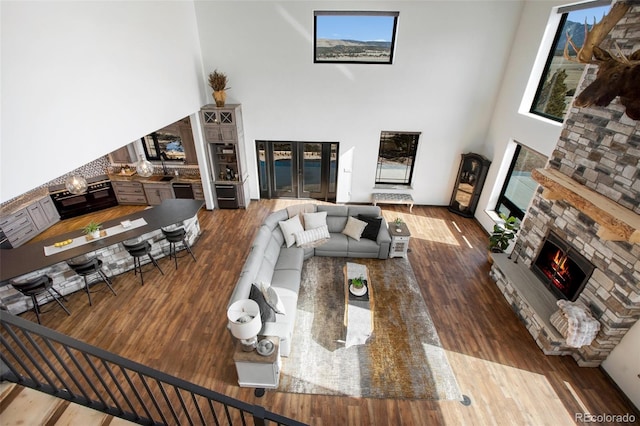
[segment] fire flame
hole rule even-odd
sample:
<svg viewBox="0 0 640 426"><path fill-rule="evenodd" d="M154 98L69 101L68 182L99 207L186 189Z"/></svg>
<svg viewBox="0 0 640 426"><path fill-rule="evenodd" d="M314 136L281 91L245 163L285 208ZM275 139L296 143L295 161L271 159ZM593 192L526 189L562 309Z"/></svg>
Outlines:
<svg viewBox="0 0 640 426"><path fill-rule="evenodd" d="M555 253L552 263L552 268L554 272L553 281L557 284L564 286L564 283L570 278L569 273L569 268L567 264L567 255L560 250Z"/></svg>

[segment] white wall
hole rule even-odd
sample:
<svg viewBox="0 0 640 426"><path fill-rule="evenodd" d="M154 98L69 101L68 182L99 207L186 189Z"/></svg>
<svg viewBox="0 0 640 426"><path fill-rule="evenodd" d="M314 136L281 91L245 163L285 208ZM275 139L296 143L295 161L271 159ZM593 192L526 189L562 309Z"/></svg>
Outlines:
<svg viewBox="0 0 640 426"><path fill-rule="evenodd" d="M513 146L508 146L515 141L521 143L546 156L550 156L557 143L561 129L561 123L552 122L529 114L519 112L536 59L540 58L540 65L544 66L544 62L553 40L556 26L546 29L553 7L570 2L553 0L554 1L530 1L526 2L514 41L506 72L502 81L500 92L486 139L485 151L487 156L493 161L487 177L475 216L486 230L491 230L495 222L485 210L493 211L513 154ZM534 77L532 90L534 91L539 77ZM545 45L540 46L546 31ZM529 110L530 102L524 110ZM533 97L530 92L529 99Z"/></svg>
<svg viewBox="0 0 640 426"><path fill-rule="evenodd" d="M66 173L146 134L197 111L204 102L204 83L193 2L187 1L116 1L67 2L61 1L23 2L1 1L1 86L2 100L0 168L1 183L0 200L5 201Z"/></svg>
<svg viewBox="0 0 640 426"><path fill-rule="evenodd" d="M603 363L602 366L605 370L637 408L640 409L640 323L639 320L627 333L619 344L614 349Z"/></svg>
<svg viewBox="0 0 640 426"><path fill-rule="evenodd" d="M412 195L417 204L448 204L461 154L482 147L522 6L522 2L484 1L409 1L365 2L343 2L199 1L196 5L205 73L218 69L230 78L227 102L242 103L248 161L251 166L251 198L258 198L258 186L255 170L255 140L340 141L340 172L338 178L338 202L368 202L373 188L380 132L384 130L421 131ZM400 11L394 65L313 64L313 10L360 10Z"/></svg>

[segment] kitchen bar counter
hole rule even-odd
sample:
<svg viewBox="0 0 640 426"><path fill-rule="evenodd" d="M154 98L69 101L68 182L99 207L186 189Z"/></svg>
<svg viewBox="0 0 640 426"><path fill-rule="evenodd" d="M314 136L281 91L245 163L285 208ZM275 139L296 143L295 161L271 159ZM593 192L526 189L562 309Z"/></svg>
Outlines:
<svg viewBox="0 0 640 426"><path fill-rule="evenodd" d="M195 217L204 203L200 200L178 199L167 199L159 206L103 223L103 229L118 225L122 221L144 218L147 224L116 235L110 236L49 256L44 255L44 246L51 246L56 242L68 239L85 238L81 229L12 249L0 250L0 283L56 264L121 242L126 240L133 239L145 234L176 223Z"/></svg>

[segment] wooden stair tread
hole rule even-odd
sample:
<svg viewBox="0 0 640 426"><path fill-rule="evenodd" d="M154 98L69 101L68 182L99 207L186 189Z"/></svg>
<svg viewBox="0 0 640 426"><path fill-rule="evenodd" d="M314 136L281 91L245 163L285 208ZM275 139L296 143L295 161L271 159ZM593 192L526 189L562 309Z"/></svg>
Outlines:
<svg viewBox="0 0 640 426"><path fill-rule="evenodd" d="M45 393L28 388L22 387L18 387L13 391L18 393L6 406L3 405L1 414L3 426L7 425L28 425L45 424L56 411L59 405L67 402Z"/></svg>
<svg viewBox="0 0 640 426"><path fill-rule="evenodd" d="M64 411L55 424L61 426L86 425L94 425L111 424L106 422L111 416L107 414L78 404L70 404Z"/></svg>

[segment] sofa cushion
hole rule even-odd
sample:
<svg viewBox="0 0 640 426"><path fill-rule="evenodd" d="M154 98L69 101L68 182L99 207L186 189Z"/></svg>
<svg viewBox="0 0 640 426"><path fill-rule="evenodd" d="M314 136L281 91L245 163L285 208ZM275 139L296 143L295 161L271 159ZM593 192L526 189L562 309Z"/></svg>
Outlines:
<svg viewBox="0 0 640 426"><path fill-rule="evenodd" d="M374 255L377 257L379 250L379 245L374 241L369 239L363 238L359 240L349 239L348 240L348 248L349 256L356 257L356 256L367 257L372 257L369 255Z"/></svg>
<svg viewBox="0 0 640 426"><path fill-rule="evenodd" d="M294 247L290 248L286 248L282 247L276 264L274 270L290 269L294 270L301 271L302 269L304 258L304 250L299 248Z"/></svg>
<svg viewBox="0 0 640 426"><path fill-rule="evenodd" d="M363 205L359 206L348 206L348 215L356 217L360 215L375 217L381 217L381 210L380 206L370 206Z"/></svg>
<svg viewBox="0 0 640 426"><path fill-rule="evenodd" d="M294 270L290 269L283 269L279 270L275 270L271 282L271 286L278 288L286 289L298 294L300 286L301 276L301 271Z"/></svg>
<svg viewBox="0 0 640 426"><path fill-rule="evenodd" d="M290 247L296 243L295 233L301 232L305 231L300 221L299 216L296 215L289 219L285 221L280 221L279 225L282 231L282 233L286 242L286 246Z"/></svg>
<svg viewBox="0 0 640 426"><path fill-rule="evenodd" d="M295 236L296 243L298 247L316 247L326 242L330 237L327 225L324 225L319 227L296 233Z"/></svg>
<svg viewBox="0 0 640 426"><path fill-rule="evenodd" d="M348 216L327 216L327 223L328 229L330 233L341 233L345 226L347 222Z"/></svg>
<svg viewBox="0 0 640 426"><path fill-rule="evenodd" d="M249 297L250 299L255 301L258 304L260 311L262 323L275 321L276 317L275 312L269 305L266 301L262 292L255 284L252 284Z"/></svg>
<svg viewBox="0 0 640 426"><path fill-rule="evenodd" d="M362 221L351 216L349 216L346 224L343 230L342 229L342 234L344 234L358 241L359 241L364 230L367 225L367 222Z"/></svg>
<svg viewBox="0 0 640 426"><path fill-rule="evenodd" d="M368 239L376 242L382 221L382 218L377 218L364 215L358 215L358 219L362 221L368 223L360 237Z"/></svg>
<svg viewBox="0 0 640 426"><path fill-rule="evenodd" d="M263 222L262 226L266 226L269 230L273 230L278 227L280 221L284 221L288 219L287 211L283 209L284 210L279 210L274 212L267 216Z"/></svg>
<svg viewBox="0 0 640 426"><path fill-rule="evenodd" d="M303 213L304 221L305 225L304 226L304 230L309 230L322 227L326 225L327 212L318 212L314 213Z"/></svg>
<svg viewBox="0 0 640 426"><path fill-rule="evenodd" d="M321 256L346 257L348 254L348 237L341 233L331 233L331 238L324 244L316 248L315 249L315 256Z"/></svg>

